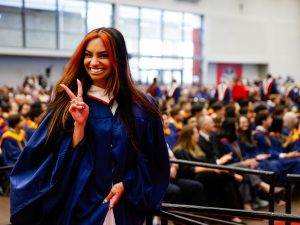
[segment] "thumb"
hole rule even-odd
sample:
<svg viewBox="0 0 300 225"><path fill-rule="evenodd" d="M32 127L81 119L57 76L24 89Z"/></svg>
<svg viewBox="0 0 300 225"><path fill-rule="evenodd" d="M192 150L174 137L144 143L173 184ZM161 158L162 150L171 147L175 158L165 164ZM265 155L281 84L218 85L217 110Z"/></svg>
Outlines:
<svg viewBox="0 0 300 225"><path fill-rule="evenodd" d="M105 198L103 201L103 204L107 203L110 199L111 201L112 196L113 198L113 194L111 191Z"/></svg>

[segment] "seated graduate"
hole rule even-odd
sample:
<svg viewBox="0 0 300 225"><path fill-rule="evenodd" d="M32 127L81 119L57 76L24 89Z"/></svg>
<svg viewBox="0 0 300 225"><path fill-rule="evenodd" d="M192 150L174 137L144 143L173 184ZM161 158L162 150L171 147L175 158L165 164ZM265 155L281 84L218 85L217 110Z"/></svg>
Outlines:
<svg viewBox="0 0 300 225"><path fill-rule="evenodd" d="M300 154L300 139L299 124L299 120L295 112L286 112L283 117L283 121L284 127L282 130L283 135L287 140L289 142L284 145L286 152L294 152L295 157L297 155L298 155L297 158Z"/></svg>
<svg viewBox="0 0 300 225"><path fill-rule="evenodd" d="M279 151L275 143L271 141L271 137L269 131L273 121L272 115L271 115L266 111L260 111L256 116L256 122L257 126L254 132L253 137L257 144L257 152L256 159L261 160L268 160L269 162L264 164L264 169L274 171L278 175L280 179L284 179L287 173L294 174L300 174L300 164L297 159L293 159L289 154L284 154L281 150ZM270 167L265 165L272 165ZM262 166L262 163L259 164Z"/></svg>
<svg viewBox="0 0 300 225"><path fill-rule="evenodd" d="M166 142L171 150L172 150L177 142L178 137L176 132L172 129L171 130L169 121L168 117L168 114L165 112L163 112L162 115L163 124L164 134Z"/></svg>
<svg viewBox="0 0 300 225"><path fill-rule="evenodd" d="M232 153L232 158L229 165L233 166L249 168L256 169L254 168L259 168L259 162L254 158L243 158L248 155L244 153L244 147L238 135L238 124L235 118L225 118L222 124L220 132L221 137L221 141L223 148L221 148L224 154ZM244 202L244 208L250 210L253 208L263 207L267 207L268 203L260 199L258 195L258 190L260 189L267 193L270 191L270 185L263 181L259 176L252 174L243 174L243 180L239 184L239 189L243 198ZM244 118L248 122L247 118L243 116L241 122L244 129ZM250 123L248 123L246 128L250 128Z"/></svg>
<svg viewBox="0 0 300 225"><path fill-rule="evenodd" d="M280 153L281 158L295 158L300 156L300 152L296 151L290 151L290 147L293 142L293 134L292 132L287 135L289 136L285 136L283 133L283 119L281 116L277 116L273 118L272 124L269 130L270 135L270 139L272 144L276 150L276 151Z"/></svg>
<svg viewBox="0 0 300 225"><path fill-rule="evenodd" d="M179 105L175 105L170 111L169 124L170 129L171 129L176 133L177 137L177 139L180 134L181 130L183 126L184 115L184 111L181 109Z"/></svg>
<svg viewBox="0 0 300 225"><path fill-rule="evenodd" d="M3 164L6 166L10 166L15 164L24 147L27 142L26 137L26 133L23 128L24 126L24 122L21 116L17 113L13 113L15 114L10 114L8 118L8 130L3 133L0 143L0 146L2 150L2 156Z"/></svg>

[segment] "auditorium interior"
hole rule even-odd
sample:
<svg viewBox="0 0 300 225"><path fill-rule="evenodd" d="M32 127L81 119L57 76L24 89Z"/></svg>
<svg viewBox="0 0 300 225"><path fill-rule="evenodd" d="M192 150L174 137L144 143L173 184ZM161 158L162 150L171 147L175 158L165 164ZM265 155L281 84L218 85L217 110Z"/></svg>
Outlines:
<svg viewBox="0 0 300 225"><path fill-rule="evenodd" d="M26 117L40 110L39 119L53 97L53 88L61 78L67 63L86 34L98 27L113 27L119 30L124 36L128 53L131 79L139 90L152 96L160 110L164 133L170 156L170 184L162 202L166 204L164 210L174 214L149 214L145 225L170 224L244 224L253 225L276 224L300 224L300 35L300 0L0 0L0 225L11 225L9 173L13 168L13 164L6 164L2 155L7 154L4 148L5 132L11 128L7 121L12 112L17 112L26 123ZM215 199L214 191L216 183L210 183L206 187L206 180L197 176L192 177L204 187L203 195L205 199L195 203L194 195L183 189L176 180L188 178L186 168L206 168L217 175L224 174L232 177L240 202L240 207L230 208L228 212L219 209L226 208L227 203L222 202L224 196L218 192L220 199ZM200 161L198 166L181 163L175 160L190 160L179 151L181 136L190 127L197 128L197 142L192 149L199 149L201 157L209 158L210 150L214 152L213 160ZM177 210L167 204L203 206L209 209L197 208L194 215L188 207ZM27 125L33 133L39 127L37 116L27 120ZM259 184L252 185L251 174L261 180ZM276 162L276 169L269 165L269 161ZM250 148L256 151L254 156L249 154ZM176 188L180 188L182 195L178 197ZM251 195L251 200L246 199L245 195ZM211 167L206 165L207 161L212 162ZM212 148L207 152L208 142ZM232 117L234 126L229 125ZM246 186L252 186L247 193ZM173 176L172 169L177 171ZM192 215L204 216L198 218ZM243 128L245 121L247 128ZM273 174L266 175L266 171Z"/></svg>

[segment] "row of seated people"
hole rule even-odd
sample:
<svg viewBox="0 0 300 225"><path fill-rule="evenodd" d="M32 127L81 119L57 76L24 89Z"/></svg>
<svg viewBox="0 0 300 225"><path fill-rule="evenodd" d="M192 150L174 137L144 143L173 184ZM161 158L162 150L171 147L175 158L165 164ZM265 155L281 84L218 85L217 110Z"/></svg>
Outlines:
<svg viewBox="0 0 300 225"><path fill-rule="evenodd" d="M294 112L286 112L281 116L274 116L264 107L260 107L254 118L248 118L247 114L227 113L216 128L215 119L217 118L212 115L202 115L196 120L194 115L186 120L188 125L181 127L174 123L174 114L163 113L164 125L166 140L171 146L176 158L199 162L205 162L222 165L227 165L257 169L261 170L274 171L276 175L276 181L278 185L283 184L286 174L300 174L299 132L298 128L299 122L297 116ZM177 169L176 179L171 177L171 184L179 186L182 190L183 201L181 203L193 204L200 199L198 204L235 208L243 208L249 210L260 207L266 207L267 203L259 198L258 191L269 192L270 188L267 177L260 177L256 175L245 175L241 176L236 174L232 175L221 171L191 166L175 166L171 169L171 174L174 174L173 170ZM181 183L177 183L178 179L186 179L198 182L196 185L192 184L180 187ZM281 192L283 188L276 188L274 192ZM170 199L167 198L166 201L177 201L174 197ZM170 187L169 193L174 192L174 187ZM198 196L193 198L189 201L189 195ZM197 187L197 195L192 191ZM199 195L206 196L201 198Z"/></svg>

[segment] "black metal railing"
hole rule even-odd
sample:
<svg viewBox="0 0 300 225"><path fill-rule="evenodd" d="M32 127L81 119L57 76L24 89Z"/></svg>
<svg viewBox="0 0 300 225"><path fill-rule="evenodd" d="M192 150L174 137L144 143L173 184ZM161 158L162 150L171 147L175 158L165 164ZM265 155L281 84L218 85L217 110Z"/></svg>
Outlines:
<svg viewBox="0 0 300 225"><path fill-rule="evenodd" d="M267 176L269 179L270 188L269 195L269 212L274 212L274 197L275 177L275 173L272 171L266 171L253 169L241 167L237 167L228 165L220 165L207 163L199 162L195 162L184 160L180 160L176 159L178 160L171 160L171 163L183 164L184 165L198 166L215 169L217 169L230 172L230 173L247 174L253 174L263 176ZM274 223L270 222L270 225Z"/></svg>
<svg viewBox="0 0 300 225"><path fill-rule="evenodd" d="M274 224L274 220L285 221L286 225L290 225L291 222L300 222L300 217L291 213L291 184L296 181L300 181L300 175L289 174L287 175L286 190L286 213L274 213L274 187L275 185L274 172L268 171L264 171L252 169L230 166L219 165L206 163L194 162L183 160L172 160L171 163L183 164L187 165L198 166L215 169L218 169L232 173L264 175L269 177L271 182L270 181L269 203L272 207L269 207L269 212L253 211L223 208L199 206L172 204L163 203L161 211L153 211L146 219L146 225L152 225L152 217L157 216L161 218L161 225L167 225L168 220L178 223L187 224L196 224L205 225L208 223L212 222L220 224L234 225L239 224L234 222L226 220L222 220L221 217L225 217L227 216L234 217L236 216L244 218L269 220L269 224ZM0 173L11 171L14 166L6 166L4 167L0 167Z"/></svg>
<svg viewBox="0 0 300 225"><path fill-rule="evenodd" d="M292 184L296 182L300 182L300 175L296 174L287 174L286 177L286 185L285 189L286 189L285 199L286 203L285 212L287 214L291 214L291 208L292 210L291 203L291 196L292 190L291 192ZM291 224L290 222L292 221L286 221L286 225L290 225Z"/></svg>
<svg viewBox="0 0 300 225"><path fill-rule="evenodd" d="M239 210L219 208L208 207L194 206L181 205L181 207L187 207L184 209L187 210L188 208L188 212L183 212L183 208L179 212L178 209L172 212L171 206L176 206L173 204L163 204L162 212L167 212L172 214L168 214L152 213L155 215L162 217L163 225L166 218L175 222L177 217L174 216L179 216L180 220L186 219L185 224L197 224L193 222L196 219L202 221L217 222L220 224L238 224L233 222L214 218L211 217L216 212L219 216L229 214L225 216L244 216L249 218L253 218L257 219L260 215L264 217L261 219L269 219L269 225L274 225L274 218L279 220L285 218L282 214L274 214L274 197L275 177L275 173L271 171L265 171L247 168L227 165L220 165L200 162L196 162L184 160L176 160L171 160L171 163L194 166L199 166L213 169L217 169L231 173L246 174L254 174L262 176L267 176L270 180L269 203L269 214L258 214L254 211ZM194 215L191 211L192 207L196 207L199 214L199 209L207 209L206 214L211 215L210 217L201 215ZM148 225L152 224L152 221L149 217L146 224ZM288 219L292 219L295 217L291 216L292 217ZM217 210L214 213L213 210ZM199 224L203 224L203 223L197 223ZM178 207L179 205L175 205Z"/></svg>
<svg viewBox="0 0 300 225"><path fill-rule="evenodd" d="M271 212L252 211L235 209L221 208L214 207L198 206L185 205L169 204L164 203L162 206L162 210L165 211L175 214L179 213L179 215L183 215L182 212L184 212L185 217L189 218L189 217L193 218L191 217L198 218L195 216L200 215L206 215L231 216L236 216L244 218L248 218L251 219L251 218L267 220L272 221L276 220L280 221L293 222L300 222L300 216L292 214L277 213ZM224 224L228 224L226 220L226 223L222 223ZM205 221L206 219L200 218Z"/></svg>

